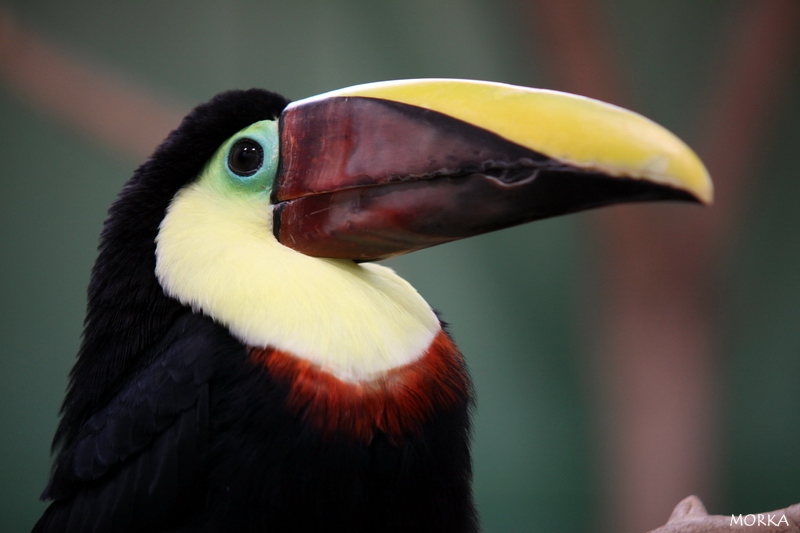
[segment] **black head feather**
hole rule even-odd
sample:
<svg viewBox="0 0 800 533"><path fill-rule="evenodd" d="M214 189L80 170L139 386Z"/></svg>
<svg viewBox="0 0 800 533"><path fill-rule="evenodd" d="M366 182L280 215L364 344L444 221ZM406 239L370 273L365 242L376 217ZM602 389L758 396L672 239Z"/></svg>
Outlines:
<svg viewBox="0 0 800 533"><path fill-rule="evenodd" d="M259 89L223 92L190 112L144 164L137 169L111 207L100 238L99 255L91 275L83 340L62 409L62 418L53 443L54 448L70 444L82 424L98 409L107 403L133 373L150 362L143 359L145 351L167 331L178 315L187 310L178 302L165 295L155 276L155 240L160 224L173 197L180 189L196 178L206 163L223 142L238 131L257 121L277 118L289 102L279 95Z"/></svg>

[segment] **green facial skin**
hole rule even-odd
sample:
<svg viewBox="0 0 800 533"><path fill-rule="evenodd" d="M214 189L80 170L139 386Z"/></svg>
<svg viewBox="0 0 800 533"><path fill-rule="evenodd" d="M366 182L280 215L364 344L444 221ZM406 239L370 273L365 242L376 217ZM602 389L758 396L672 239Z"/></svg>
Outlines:
<svg viewBox="0 0 800 533"><path fill-rule="evenodd" d="M258 194L269 195L277 172L279 159L279 134L277 121L271 120L265 120L253 124L237 133L227 140L213 156L202 173L199 180L225 194ZM233 171L229 164L230 150L242 139L249 139L259 144L263 151L263 159L260 166L254 173L247 175L240 175Z"/></svg>

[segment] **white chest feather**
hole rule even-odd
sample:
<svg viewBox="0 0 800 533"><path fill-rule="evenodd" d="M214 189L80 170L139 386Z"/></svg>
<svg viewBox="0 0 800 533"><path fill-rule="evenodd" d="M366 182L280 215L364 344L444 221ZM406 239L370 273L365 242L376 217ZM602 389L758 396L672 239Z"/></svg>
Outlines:
<svg viewBox="0 0 800 533"><path fill-rule="evenodd" d="M374 264L356 264L351 261L309 257L281 245L272 235L272 208L264 195L225 195L195 182L176 195L161 226L157 239L157 276L166 293L223 324L243 343L257 347L273 347L311 361L343 380L354 381L371 379L392 368L410 363L422 356L441 327L437 317L415 289L388 268Z"/></svg>

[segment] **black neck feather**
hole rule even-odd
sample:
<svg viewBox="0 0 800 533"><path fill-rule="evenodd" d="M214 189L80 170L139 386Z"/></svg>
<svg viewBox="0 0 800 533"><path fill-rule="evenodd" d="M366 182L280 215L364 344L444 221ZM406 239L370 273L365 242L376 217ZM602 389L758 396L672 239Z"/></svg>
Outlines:
<svg viewBox="0 0 800 533"><path fill-rule="evenodd" d="M165 295L155 276L155 240L161 222L174 195L197 176L218 147L233 134L257 121L277 118L289 101L278 95L257 88L246 91L228 91L194 109L134 174L111 207L100 238L99 254L91 275L83 340L75 365L70 375L70 383L62 409L62 418L54 440L54 447L69 446L79 429L91 415L108 402L133 373L150 363L154 356L146 351L167 331L178 315L189 311L175 300Z"/></svg>

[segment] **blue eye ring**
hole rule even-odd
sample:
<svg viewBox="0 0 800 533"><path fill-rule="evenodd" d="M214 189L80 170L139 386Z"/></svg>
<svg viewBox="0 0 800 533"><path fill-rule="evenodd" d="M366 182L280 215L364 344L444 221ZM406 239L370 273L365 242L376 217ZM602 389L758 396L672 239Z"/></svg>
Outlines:
<svg viewBox="0 0 800 533"><path fill-rule="evenodd" d="M250 138L242 138L235 143L231 148L228 155L228 168L236 175L242 177L248 177L257 173L261 168L264 162L264 150L261 144Z"/></svg>

